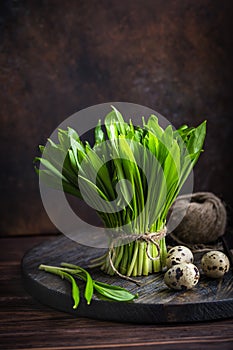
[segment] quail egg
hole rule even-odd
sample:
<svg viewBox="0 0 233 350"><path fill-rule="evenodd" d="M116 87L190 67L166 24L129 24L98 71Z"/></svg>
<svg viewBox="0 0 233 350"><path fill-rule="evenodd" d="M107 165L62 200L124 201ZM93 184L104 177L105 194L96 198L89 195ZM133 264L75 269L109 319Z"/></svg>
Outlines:
<svg viewBox="0 0 233 350"><path fill-rule="evenodd" d="M219 278L223 277L226 272L228 272L230 265L228 257L223 253L219 251L210 251L203 255L202 259L201 260L201 265L203 273L208 277L215 278Z"/></svg>
<svg viewBox="0 0 233 350"><path fill-rule="evenodd" d="M191 263L189 263L183 262L172 267L165 273L164 280L165 284L170 288L177 290L188 290L192 288L198 283L200 275L199 271L197 267Z"/></svg>
<svg viewBox="0 0 233 350"><path fill-rule="evenodd" d="M167 268L173 267L171 266L184 262L191 263L195 260L194 259L193 255L190 249L184 246L176 246L172 248L168 251L168 252L166 260L166 264Z"/></svg>

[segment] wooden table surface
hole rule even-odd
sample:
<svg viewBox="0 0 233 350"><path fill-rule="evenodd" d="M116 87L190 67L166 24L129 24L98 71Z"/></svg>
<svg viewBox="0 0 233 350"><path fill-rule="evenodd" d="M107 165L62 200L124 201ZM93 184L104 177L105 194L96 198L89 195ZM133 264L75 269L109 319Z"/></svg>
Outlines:
<svg viewBox="0 0 233 350"><path fill-rule="evenodd" d="M83 318L77 318L42 305L31 297L24 289L21 281L20 262L24 253L33 246L47 239L54 239L54 236L45 236L0 238L1 251L0 258L0 311L1 315L0 330L0 349L45 349L49 350L78 349L177 349L233 349L233 319L203 323L158 325L141 325L106 322Z"/></svg>

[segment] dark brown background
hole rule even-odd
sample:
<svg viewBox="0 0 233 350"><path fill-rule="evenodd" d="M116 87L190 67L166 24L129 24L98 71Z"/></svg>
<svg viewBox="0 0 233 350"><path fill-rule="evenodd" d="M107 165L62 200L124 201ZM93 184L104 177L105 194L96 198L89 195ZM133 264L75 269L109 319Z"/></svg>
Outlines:
<svg viewBox="0 0 233 350"><path fill-rule="evenodd" d="M1 161L0 183L1 191L1 221L0 233L6 235L57 232L53 225L49 220L41 203L38 186L38 180L33 169L32 160L37 152L37 145L44 142L57 125L64 119L75 112L90 105L111 101L126 101L145 105L156 110L165 116L176 126L185 123L196 125L204 119L208 119L208 133L205 145L205 150L195 170L195 190L212 191L233 206L232 175L232 100L232 38L233 7L231 1L196 0L164 1L156 0L126 1L102 1L58 0L41 1L1 1L0 67Z"/></svg>

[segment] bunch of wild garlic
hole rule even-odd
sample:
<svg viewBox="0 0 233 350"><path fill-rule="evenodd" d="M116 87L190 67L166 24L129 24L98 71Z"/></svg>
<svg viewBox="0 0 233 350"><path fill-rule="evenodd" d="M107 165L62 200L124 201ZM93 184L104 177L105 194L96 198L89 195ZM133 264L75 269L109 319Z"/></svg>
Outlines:
<svg viewBox="0 0 233 350"><path fill-rule="evenodd" d="M56 184L62 181L64 191L93 204L105 227L113 229L119 236L119 242L106 255L99 259L98 263L104 271L111 275L117 271L126 276L139 276L160 271L164 267L167 252L166 248L165 237L160 237L156 244L145 239L136 239L135 236L161 232L165 227L168 211L196 162L202 150L206 132L206 125L205 121L196 128L184 126L175 131L169 125L165 130L159 125L157 117L152 114L146 122L142 117L142 126L134 126L132 122L126 123L119 111L114 106L112 111L105 117L104 126L99 122L95 129L95 142L92 148L88 142L81 141L76 131L70 128L58 131L59 144L55 144L50 139L47 147L39 146L43 154L41 158L36 158L42 166L38 171L42 179L50 186L56 188ZM122 234L133 235L133 240L125 244L119 244ZM60 159L66 159L62 165Z"/></svg>

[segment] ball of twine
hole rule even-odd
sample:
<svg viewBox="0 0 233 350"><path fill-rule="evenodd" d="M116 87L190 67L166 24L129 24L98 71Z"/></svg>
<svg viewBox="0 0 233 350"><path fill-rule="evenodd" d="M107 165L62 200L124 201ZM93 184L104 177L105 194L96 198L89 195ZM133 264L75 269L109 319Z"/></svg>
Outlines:
<svg viewBox="0 0 233 350"><path fill-rule="evenodd" d="M223 235L226 227L227 216L225 206L217 196L209 192L199 192L189 195L183 195L178 197L174 203L172 212L173 220L179 220L180 216L187 209L186 213L183 219L173 232L173 236L177 237L182 242L194 244L215 242L219 237ZM189 203L190 197L191 201Z"/></svg>

